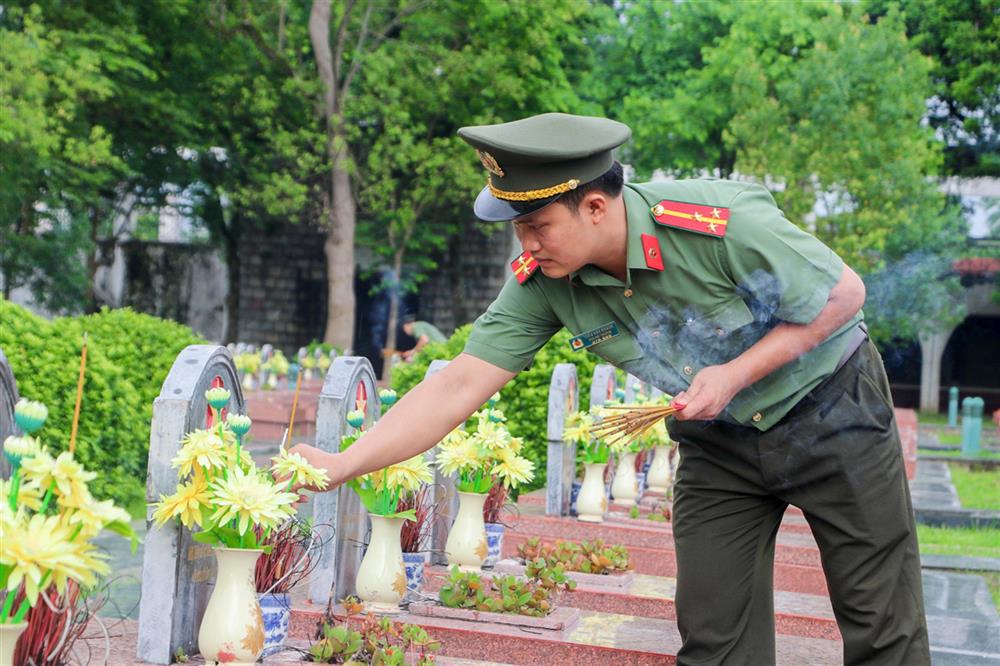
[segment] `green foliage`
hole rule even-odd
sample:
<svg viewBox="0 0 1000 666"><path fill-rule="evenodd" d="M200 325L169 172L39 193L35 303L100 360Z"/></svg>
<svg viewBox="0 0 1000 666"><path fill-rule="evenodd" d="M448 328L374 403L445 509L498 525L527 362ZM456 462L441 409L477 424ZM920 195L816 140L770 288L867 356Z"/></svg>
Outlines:
<svg viewBox="0 0 1000 666"><path fill-rule="evenodd" d="M573 590L577 584L566 577L565 572L561 567L549 567L540 562L525 579L511 575L497 576L485 579L477 573L460 571L457 566L453 566L448 578L439 592L439 600L446 607L470 609L489 612L508 613L542 617L554 610L556 603L555 596L559 590Z"/></svg>
<svg viewBox="0 0 1000 666"><path fill-rule="evenodd" d="M948 173L969 176L1000 176L1000 27L1000 11L995 0L906 0L898 4L904 15L906 27L914 45L933 60L934 103L929 107L928 122L940 133L945 145L946 169ZM881 18L896 4L895 0L868 0L862 6L873 19Z"/></svg>
<svg viewBox="0 0 1000 666"><path fill-rule="evenodd" d="M533 537L518 546L518 556L526 562L528 566L526 573L531 576L534 571L544 568L561 568L567 571L605 575L630 569L630 558L627 549L621 545L606 546L603 540L585 541L578 544L570 541L557 541L553 544L543 543L538 537Z"/></svg>
<svg viewBox="0 0 1000 666"><path fill-rule="evenodd" d="M95 495L128 506L144 496L152 404L177 354L189 344L201 342L190 330L177 324L127 310L106 311L86 317L57 319L50 322L0 298L0 346L9 360L21 395L47 404L50 415L43 433L43 441L54 451L67 450L74 410L83 332L88 332L87 368L77 437L76 456L86 468L99 472L92 485Z"/></svg>
<svg viewBox="0 0 1000 666"><path fill-rule="evenodd" d="M440 649L440 642L433 640L423 628L416 625L395 623L390 618L368 615L358 620L356 614L363 606L353 597L348 597L341 602L347 613L342 623L334 623L332 618L324 622L320 640L310 646L308 653L311 662L341 664L370 664L374 666L402 666L407 663L407 655L413 655L414 666L429 666L435 662L431 654Z"/></svg>
<svg viewBox="0 0 1000 666"><path fill-rule="evenodd" d="M509 418L506 424L512 436L522 438L525 444L520 454L535 463L535 478L519 491L524 492L544 486L547 454L547 423L548 395L552 372L558 363L573 363L577 366L579 399L582 405L589 405L589 394L595 365L601 360L588 352L573 352L569 344L570 334L562 329L537 354L532 366L518 374L503 390L496 406ZM416 355L411 363L398 365L393 371L393 387L401 396L422 380L431 361L437 359L451 359L461 353L471 330L471 324L457 329L447 342L429 344Z"/></svg>

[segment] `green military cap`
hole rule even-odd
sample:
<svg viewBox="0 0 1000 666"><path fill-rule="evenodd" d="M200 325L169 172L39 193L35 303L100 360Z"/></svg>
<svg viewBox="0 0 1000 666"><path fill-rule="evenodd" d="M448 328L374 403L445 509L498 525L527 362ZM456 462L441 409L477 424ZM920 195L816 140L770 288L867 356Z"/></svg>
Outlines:
<svg viewBox="0 0 1000 666"><path fill-rule="evenodd" d="M490 173L486 186L477 197L474 208L476 216L485 221L509 220L535 212L558 199L562 194L603 175L613 164L612 150L625 142L630 137L630 129L624 124L604 118L557 113L546 113L506 123L459 128L458 135L475 148L483 165Z"/></svg>

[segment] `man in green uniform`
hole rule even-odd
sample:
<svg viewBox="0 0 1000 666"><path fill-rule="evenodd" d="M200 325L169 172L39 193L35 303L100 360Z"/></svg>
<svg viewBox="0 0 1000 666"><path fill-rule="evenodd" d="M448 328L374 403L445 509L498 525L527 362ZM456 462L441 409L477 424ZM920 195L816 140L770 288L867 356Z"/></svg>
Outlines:
<svg viewBox="0 0 1000 666"><path fill-rule="evenodd" d="M407 314L402 319L402 328L407 335L414 338L416 342L414 347L403 352L403 357L408 360L425 346L432 342L443 342L448 339L439 329L429 322L419 320L412 314Z"/></svg>
<svg viewBox="0 0 1000 666"><path fill-rule="evenodd" d="M676 603L683 645L677 658L681 664L766 664L775 662L772 578L775 537L787 505L801 507L816 537L849 664L930 664L913 517L888 387L880 357L866 337L862 314L864 283L829 248L785 219L766 188L746 182L706 179L623 185L622 171L610 152L629 138L628 127L608 119L546 114L504 124L462 128L459 135L474 147L490 176L474 207L484 220L511 220L525 252L512 263L513 277L474 327L463 354L411 392L354 446L340 454L326 454L301 445L295 449L328 470L334 485L427 450L527 365L550 337L564 326L574 335L570 346L596 355L671 394L680 411L667 425L682 451L673 507L678 568Z"/></svg>

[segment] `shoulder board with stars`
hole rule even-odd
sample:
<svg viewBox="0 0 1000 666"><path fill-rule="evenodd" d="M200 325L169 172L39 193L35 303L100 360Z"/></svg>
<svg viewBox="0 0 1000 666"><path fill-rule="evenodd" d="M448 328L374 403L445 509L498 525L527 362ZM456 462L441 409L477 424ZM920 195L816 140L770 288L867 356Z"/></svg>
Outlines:
<svg viewBox="0 0 1000 666"><path fill-rule="evenodd" d="M523 251L515 260L511 262L511 268L520 285L524 284L539 267L538 263L528 251Z"/></svg>
<svg viewBox="0 0 1000 666"><path fill-rule="evenodd" d="M662 200L650 209L655 221L659 224L670 227L678 228L721 238L726 235L729 213L729 208L696 204L666 200Z"/></svg>

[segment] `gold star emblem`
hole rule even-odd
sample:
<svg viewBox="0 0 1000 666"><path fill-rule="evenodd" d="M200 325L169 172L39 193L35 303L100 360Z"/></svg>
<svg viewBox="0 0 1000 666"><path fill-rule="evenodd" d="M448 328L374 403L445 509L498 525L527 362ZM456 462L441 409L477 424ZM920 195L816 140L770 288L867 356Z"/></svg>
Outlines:
<svg viewBox="0 0 1000 666"><path fill-rule="evenodd" d="M718 225L714 222L710 221L709 223L708 221L708 227L710 231L715 232L716 232L717 228Z"/></svg>
<svg viewBox="0 0 1000 666"><path fill-rule="evenodd" d="M721 213L718 208L713 208L711 212L711 213L714 218L721 219Z"/></svg>
<svg viewBox="0 0 1000 666"><path fill-rule="evenodd" d="M699 222L702 222L703 220L701 213L696 211L694 214L694 218Z"/></svg>

